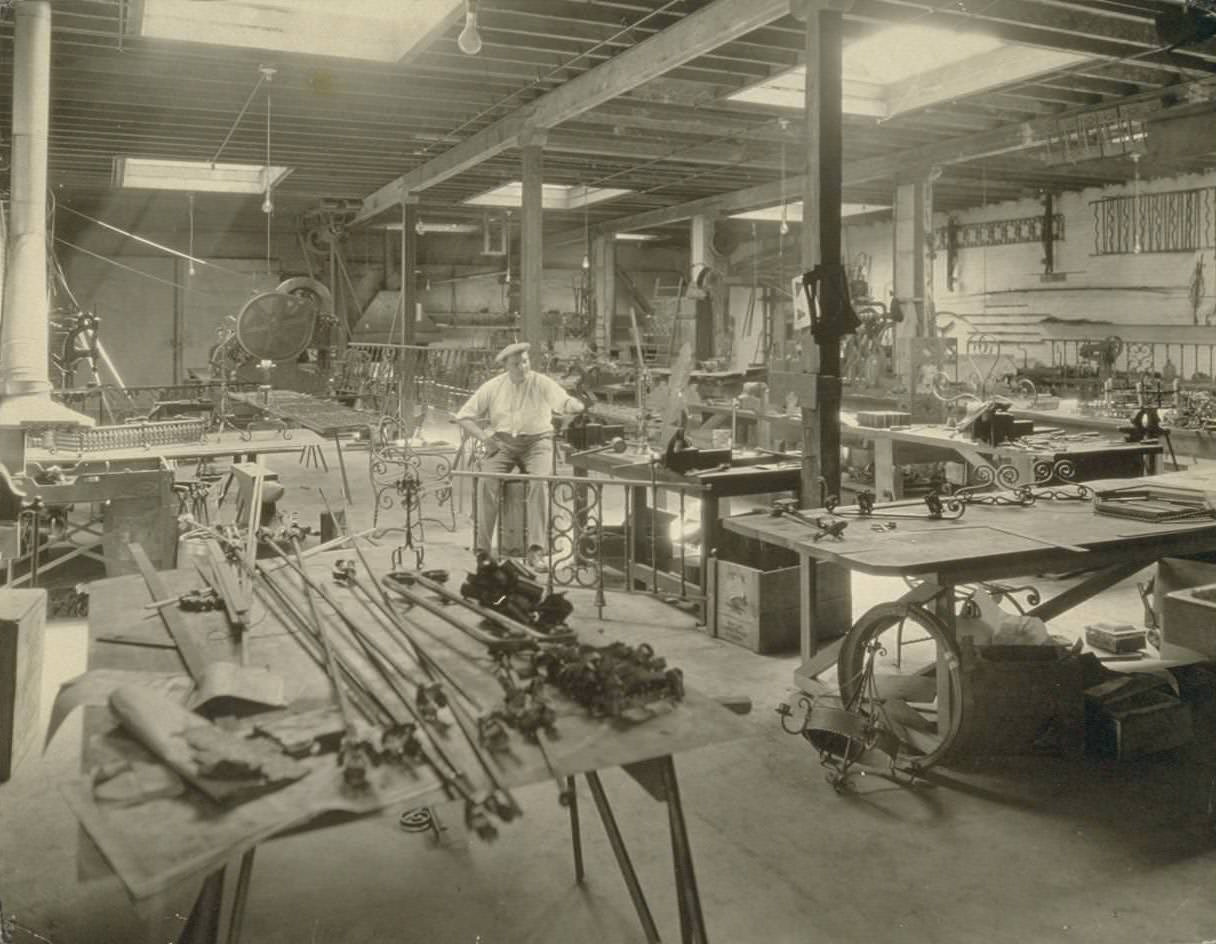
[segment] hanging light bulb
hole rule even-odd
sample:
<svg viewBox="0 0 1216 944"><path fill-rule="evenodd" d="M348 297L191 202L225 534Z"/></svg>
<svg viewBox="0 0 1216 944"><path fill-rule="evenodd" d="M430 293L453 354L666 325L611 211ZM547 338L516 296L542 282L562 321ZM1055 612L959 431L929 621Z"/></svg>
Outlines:
<svg viewBox="0 0 1216 944"><path fill-rule="evenodd" d="M192 277L196 274L194 251L194 244L195 222L194 214L195 206L195 196L192 192L188 197L189 215L189 248L188 252L189 258L188 275Z"/></svg>
<svg viewBox="0 0 1216 944"><path fill-rule="evenodd" d="M261 208L263 213L268 215L272 214L274 209L273 202L270 190L267 188Z"/></svg>
<svg viewBox="0 0 1216 944"><path fill-rule="evenodd" d="M463 53L470 56L478 54L482 48L482 41L478 31L477 20L477 5L476 0L467 0L465 25L458 37L458 46Z"/></svg>
<svg viewBox="0 0 1216 944"><path fill-rule="evenodd" d="M416 223L414 228L417 235L424 235L425 231L424 223L419 219Z"/></svg>
<svg viewBox="0 0 1216 944"><path fill-rule="evenodd" d="M782 205L779 230L781 235L788 235L790 231L787 215L787 204Z"/></svg>
<svg viewBox="0 0 1216 944"><path fill-rule="evenodd" d="M589 256L585 253L582 259L581 266L583 270L589 270L591 266Z"/></svg>

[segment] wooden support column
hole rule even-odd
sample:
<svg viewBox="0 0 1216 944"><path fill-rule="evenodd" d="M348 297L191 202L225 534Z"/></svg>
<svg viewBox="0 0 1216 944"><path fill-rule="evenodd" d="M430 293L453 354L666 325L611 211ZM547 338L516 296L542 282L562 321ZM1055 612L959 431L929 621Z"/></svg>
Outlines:
<svg viewBox="0 0 1216 944"><path fill-rule="evenodd" d="M687 293L698 300L695 322L694 357L700 361L717 356L716 338L721 328L714 319L722 317L724 299L711 296L709 288L703 293L694 288ZM690 220L690 253L689 280L695 280L713 268L712 242L714 223L713 216L697 215ZM711 283L707 280L701 283L707 286Z"/></svg>
<svg viewBox="0 0 1216 944"><path fill-rule="evenodd" d="M533 133L521 139L521 161L522 199L520 268L521 272L520 319L522 339L539 346L543 339L543 325L541 307L541 289L543 273L543 134Z"/></svg>
<svg viewBox="0 0 1216 944"><path fill-rule="evenodd" d="M402 344L414 344L416 340L417 308L418 295L416 276L418 238L417 227L419 217L417 195L412 195L403 200L402 211L401 293L403 320L401 339Z"/></svg>
<svg viewBox="0 0 1216 944"><path fill-rule="evenodd" d="M850 4L836 0L812 0L807 6L806 31L806 165L801 246L803 268L808 270L819 264L829 270L841 267L842 131L842 10ZM839 495L841 481L840 446L840 343L835 339L816 344L808 329L802 333L802 369L812 375L816 403L802 408L803 461L802 502L805 508L819 506L821 477L829 495ZM843 567L818 562L803 554L800 634L802 662L795 672L795 684L811 690L812 678L835 662L832 640L849 630L852 614L850 571Z"/></svg>
<svg viewBox="0 0 1216 944"><path fill-rule="evenodd" d="M804 182L801 250L804 270L820 265L830 269L841 265L842 118L842 15L838 8L825 9L814 3L808 6L806 37L806 137L805 141L806 171ZM816 376L816 402L813 407L803 406L803 499L805 506L819 506L821 477L829 494L840 493L840 344L834 340L818 346L807 330L802 340L804 370Z"/></svg>
<svg viewBox="0 0 1216 944"><path fill-rule="evenodd" d="M893 255L893 274L894 294L903 314L903 321L896 326L895 367L897 375L910 396L916 392L919 361L913 354L911 339L936 336L933 299L932 219L933 215L933 172L923 171L911 178L897 180L894 198Z"/></svg>
<svg viewBox="0 0 1216 944"><path fill-rule="evenodd" d="M592 244L592 275L594 291L594 310L596 322L594 333L600 347L601 354L607 355L612 346L614 338L614 324L616 312L616 246L614 234L609 234L595 237Z"/></svg>

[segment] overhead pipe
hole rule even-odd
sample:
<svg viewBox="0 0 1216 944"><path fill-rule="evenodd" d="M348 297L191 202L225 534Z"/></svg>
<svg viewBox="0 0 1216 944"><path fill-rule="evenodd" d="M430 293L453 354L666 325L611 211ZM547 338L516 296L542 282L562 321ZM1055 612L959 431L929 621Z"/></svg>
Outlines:
<svg viewBox="0 0 1216 944"><path fill-rule="evenodd" d="M46 231L51 41L51 8L49 0L25 0L15 6L14 60L12 114L11 206L2 318L0 325L0 428L4 429L0 458L12 470L23 458L23 433L10 435L12 431L26 425L94 425L90 418L52 402L48 368L49 326Z"/></svg>

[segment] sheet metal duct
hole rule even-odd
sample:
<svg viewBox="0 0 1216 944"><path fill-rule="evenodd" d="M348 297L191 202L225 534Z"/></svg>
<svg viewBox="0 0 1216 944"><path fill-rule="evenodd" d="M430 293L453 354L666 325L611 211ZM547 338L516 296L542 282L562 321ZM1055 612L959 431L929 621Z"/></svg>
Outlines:
<svg viewBox="0 0 1216 944"><path fill-rule="evenodd" d="M47 167L51 41L51 7L48 0L25 0L15 6L14 63L12 110L11 210L8 232L8 262L5 272L3 319L0 325L0 429L4 429L0 457L12 470L22 459L20 426L61 424L93 425L93 420L51 401L48 368L49 305L46 276L47 254L46 243Z"/></svg>

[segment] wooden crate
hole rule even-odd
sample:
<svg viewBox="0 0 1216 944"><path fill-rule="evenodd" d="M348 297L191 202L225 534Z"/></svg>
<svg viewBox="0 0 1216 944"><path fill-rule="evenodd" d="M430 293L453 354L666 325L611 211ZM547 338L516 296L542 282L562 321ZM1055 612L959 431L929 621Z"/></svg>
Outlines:
<svg viewBox="0 0 1216 944"><path fill-rule="evenodd" d="M46 606L46 591L41 589L0 589L0 782L7 781L18 764L38 739L39 695L41 684Z"/></svg>
<svg viewBox="0 0 1216 944"><path fill-rule="evenodd" d="M799 638L799 566L766 571L727 561L717 561L714 597L716 636L761 654L777 653L797 649Z"/></svg>

